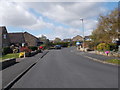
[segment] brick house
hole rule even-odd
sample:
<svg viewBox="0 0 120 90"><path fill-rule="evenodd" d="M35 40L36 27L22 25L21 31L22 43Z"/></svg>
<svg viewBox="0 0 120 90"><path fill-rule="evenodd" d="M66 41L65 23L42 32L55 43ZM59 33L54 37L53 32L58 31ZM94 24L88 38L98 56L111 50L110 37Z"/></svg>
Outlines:
<svg viewBox="0 0 120 90"><path fill-rule="evenodd" d="M19 33L9 33L10 41L11 44L17 44L22 45L22 43L25 43L24 35L25 34L21 32Z"/></svg>
<svg viewBox="0 0 120 90"><path fill-rule="evenodd" d="M41 43L39 39L33 35L27 32L24 32L24 34L25 42L26 42L28 46L39 46Z"/></svg>
<svg viewBox="0 0 120 90"><path fill-rule="evenodd" d="M83 37L79 35L78 35L74 37L73 37L72 41L83 41Z"/></svg>
<svg viewBox="0 0 120 90"><path fill-rule="evenodd" d="M5 26L1 26L3 27L0 27L0 48L9 46L10 44L10 40L7 30Z"/></svg>
<svg viewBox="0 0 120 90"><path fill-rule="evenodd" d="M41 43L39 39L33 35L27 32L12 33L8 33L6 28L7 27L4 26L0 27L0 44L1 46L0 47L3 48L9 46L13 44L18 45L22 45L22 43L24 43L29 46L39 46Z"/></svg>
<svg viewBox="0 0 120 90"><path fill-rule="evenodd" d="M39 46L40 42L38 38L27 32L21 32L19 33L9 33L10 40L11 44L17 44L22 45L22 43L24 43L29 46Z"/></svg>
<svg viewBox="0 0 120 90"><path fill-rule="evenodd" d="M85 41L91 41L91 39L92 41L91 36L85 36Z"/></svg>
<svg viewBox="0 0 120 90"><path fill-rule="evenodd" d="M71 42L73 40L69 39L63 39L63 42Z"/></svg>

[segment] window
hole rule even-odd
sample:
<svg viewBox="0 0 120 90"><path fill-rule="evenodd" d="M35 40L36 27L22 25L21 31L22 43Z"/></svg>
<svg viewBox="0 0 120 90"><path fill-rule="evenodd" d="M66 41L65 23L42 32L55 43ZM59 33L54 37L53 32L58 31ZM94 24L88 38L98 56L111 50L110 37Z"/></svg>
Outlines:
<svg viewBox="0 0 120 90"><path fill-rule="evenodd" d="M4 33L3 38L6 39L6 34L5 35Z"/></svg>

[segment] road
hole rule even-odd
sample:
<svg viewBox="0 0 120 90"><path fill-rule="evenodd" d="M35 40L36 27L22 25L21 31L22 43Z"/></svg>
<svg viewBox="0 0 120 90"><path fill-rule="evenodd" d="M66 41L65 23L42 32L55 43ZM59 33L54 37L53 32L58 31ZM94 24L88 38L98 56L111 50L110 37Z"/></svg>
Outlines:
<svg viewBox="0 0 120 90"><path fill-rule="evenodd" d="M79 55L74 52L78 52L74 49L76 48L64 48L60 50L52 50L45 56L33 67L19 80L14 84L12 88L117 88L118 86L118 67L116 66L108 65L93 61L85 57L84 58L84 54Z"/></svg>

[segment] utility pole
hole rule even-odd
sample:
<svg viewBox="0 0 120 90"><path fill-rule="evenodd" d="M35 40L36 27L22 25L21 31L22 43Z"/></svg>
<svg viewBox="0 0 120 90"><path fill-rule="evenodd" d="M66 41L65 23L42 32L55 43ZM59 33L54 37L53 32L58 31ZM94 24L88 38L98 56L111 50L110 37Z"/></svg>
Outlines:
<svg viewBox="0 0 120 90"><path fill-rule="evenodd" d="M83 51L85 49L84 46L84 40L85 42L84 37L84 22L82 18L80 20L82 21L82 25L83 31Z"/></svg>

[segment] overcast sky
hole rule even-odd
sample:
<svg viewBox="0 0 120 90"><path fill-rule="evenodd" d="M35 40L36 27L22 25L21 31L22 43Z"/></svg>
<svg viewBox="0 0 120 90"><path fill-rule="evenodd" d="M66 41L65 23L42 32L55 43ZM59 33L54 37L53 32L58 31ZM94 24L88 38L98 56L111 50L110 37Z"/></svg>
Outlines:
<svg viewBox="0 0 120 90"><path fill-rule="evenodd" d="M93 30L96 26L98 22L97 17L98 19L99 15L104 15L108 13L115 8L119 7L117 2L94 2L94 0L91 1L93 2L7 2L4 0L2 0L0 3L0 22L1 20L0 25L3 26L3 25L7 27L8 32L19 32L26 31L38 37L42 35L46 35L48 39L53 39L56 37L58 37L62 39L67 38L71 38L77 35L83 35L82 23L79 18L83 18L84 20L85 35L90 35Z"/></svg>

